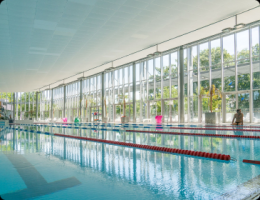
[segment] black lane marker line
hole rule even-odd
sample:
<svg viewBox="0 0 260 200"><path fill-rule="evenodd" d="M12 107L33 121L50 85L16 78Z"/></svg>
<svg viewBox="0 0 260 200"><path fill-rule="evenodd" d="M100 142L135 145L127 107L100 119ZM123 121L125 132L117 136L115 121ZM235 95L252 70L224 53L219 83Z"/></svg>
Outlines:
<svg viewBox="0 0 260 200"><path fill-rule="evenodd" d="M5 154L6 156L14 166L28 188L16 192L0 195L4 199L29 199L49 194L80 185L81 183L79 180L74 177L72 177L65 179L49 183L46 181L33 165L26 160L22 155L16 154Z"/></svg>

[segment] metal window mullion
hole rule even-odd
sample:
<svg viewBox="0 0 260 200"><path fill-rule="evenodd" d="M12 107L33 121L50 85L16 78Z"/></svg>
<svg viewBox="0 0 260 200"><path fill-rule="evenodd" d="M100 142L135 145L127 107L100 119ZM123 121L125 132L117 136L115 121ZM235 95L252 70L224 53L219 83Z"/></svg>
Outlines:
<svg viewBox="0 0 260 200"><path fill-rule="evenodd" d="M253 121L253 116L254 118L253 111L253 69L252 52L252 29L250 26L249 31L249 50L250 66L250 90L249 105L250 121L251 124Z"/></svg>
<svg viewBox="0 0 260 200"><path fill-rule="evenodd" d="M236 109L238 109L238 87L237 89L238 85L238 76L237 61L237 33L235 33L234 35L234 39L235 55L235 83L236 99Z"/></svg>
<svg viewBox="0 0 260 200"><path fill-rule="evenodd" d="M80 85L80 92L79 90L80 94L80 96L79 99L80 97L79 102L79 117L82 118L83 117L82 114L82 107L83 93L83 80L81 79L79 83Z"/></svg>
<svg viewBox="0 0 260 200"><path fill-rule="evenodd" d="M28 111L30 111L30 95L31 93L29 91L29 99L28 97L29 101L27 102L29 102Z"/></svg>
<svg viewBox="0 0 260 200"><path fill-rule="evenodd" d="M106 108L105 104L104 99L105 101L105 74L103 71L101 77L101 98L102 114L102 122L104 122L104 118L106 117L105 114L106 113L105 106ZM105 122L107 122L106 120Z"/></svg>
<svg viewBox="0 0 260 200"><path fill-rule="evenodd" d="M18 120L18 92L16 92L16 118L14 119ZM36 91L36 93L37 93L37 92ZM36 118L37 120L37 117Z"/></svg>
<svg viewBox="0 0 260 200"><path fill-rule="evenodd" d="M34 94L35 96L34 92L32 93L33 95L32 108L33 112L34 110Z"/></svg>
<svg viewBox="0 0 260 200"><path fill-rule="evenodd" d="M258 43L260 46L260 24L258 27L258 33L259 37L258 35L259 39L258 37L259 40ZM260 50L259 53L258 57L259 55L259 62L260 60Z"/></svg>
<svg viewBox="0 0 260 200"><path fill-rule="evenodd" d="M153 56L153 67L154 81L154 95L153 93L154 97L154 100L156 100L156 95L155 91L156 85L155 70L155 59Z"/></svg>
<svg viewBox="0 0 260 200"><path fill-rule="evenodd" d="M184 92L184 52L183 45L180 49L179 54L179 85L179 99L180 97L179 106L179 112L180 120L179 118L180 123L184 123L185 119L185 109L184 105L185 101Z"/></svg>
<svg viewBox="0 0 260 200"><path fill-rule="evenodd" d="M212 63L211 48L211 43L209 40L208 44L209 54L209 89L211 89L212 83Z"/></svg>
<svg viewBox="0 0 260 200"><path fill-rule="evenodd" d="M140 108L139 119L142 120L142 111L143 95L142 97L143 93L142 91L143 89L143 78L142 74L143 76L144 63L142 60L140 63L140 82L139 91L140 95L139 93L140 99L140 103L139 101Z"/></svg>
<svg viewBox="0 0 260 200"><path fill-rule="evenodd" d="M132 79L133 83L133 85L132 83L133 87L133 122L136 122L136 65L137 64L133 63L133 74L132 72L133 76L132 75L133 81Z"/></svg>
<svg viewBox="0 0 260 200"><path fill-rule="evenodd" d="M24 110L25 108L24 112L25 114L26 110L26 100L27 96L25 91L24 95L25 93L25 98L24 103L25 107ZM23 118L23 120L24 120L24 119Z"/></svg>
<svg viewBox="0 0 260 200"><path fill-rule="evenodd" d="M115 71L112 71L111 74L111 78L112 92L112 108L113 122L115 119L115 88L114 79L114 75Z"/></svg>
<svg viewBox="0 0 260 200"><path fill-rule="evenodd" d="M66 116L65 114L66 110L66 95L67 91L66 90L66 86L63 86L64 93L63 96L64 100L63 98L63 118L67 117Z"/></svg>
<svg viewBox="0 0 260 200"><path fill-rule="evenodd" d="M169 53L169 91L170 89L169 94L169 98L172 98L172 87L171 74L171 70L172 72L171 67L172 67L171 64L171 53Z"/></svg>
<svg viewBox="0 0 260 200"><path fill-rule="evenodd" d="M147 118L149 118L149 108L148 104L149 100L149 85L148 70L149 69L148 64L149 62L148 61L150 60L146 59L146 100L147 114Z"/></svg>
<svg viewBox="0 0 260 200"><path fill-rule="evenodd" d="M190 70L189 72L191 61L190 63L191 55L191 47L190 47L186 49L187 61L187 97L188 113L187 122L190 122ZM185 77L185 74L184 75Z"/></svg>
<svg viewBox="0 0 260 200"><path fill-rule="evenodd" d="M224 91L224 62L223 47L223 37L221 36L220 40L221 56L221 89L222 95ZM223 101L223 95L222 96L222 101L221 105L222 111L222 120L223 124L226 120L225 118L227 117L223 115L225 114L224 112L224 108L225 110L224 105L225 105Z"/></svg>
<svg viewBox="0 0 260 200"><path fill-rule="evenodd" d="M160 62L161 74L161 84L160 82L161 90L161 98L159 99L163 99L164 98L163 95L163 80L164 82L163 77L163 56L162 55L158 58L160 58ZM163 106L161 102L161 108L164 107ZM163 113L163 109L161 109L161 112L162 113Z"/></svg>
<svg viewBox="0 0 260 200"><path fill-rule="evenodd" d="M51 121L53 121L53 116L54 118L53 113L53 89L49 90L51 91L51 103L50 101L51 105Z"/></svg>
<svg viewBox="0 0 260 200"><path fill-rule="evenodd" d="M201 106L202 99L202 95L200 98L200 87L201 89L200 84L200 47L201 46L197 45L197 59L198 67L197 65L198 70L197 68L198 72L198 111L199 115L198 118L198 122L201 123L202 121L202 104Z"/></svg>
<svg viewBox="0 0 260 200"><path fill-rule="evenodd" d="M16 107L15 102L15 92L11 95L13 95L13 118L11 119L15 120L15 105Z"/></svg>

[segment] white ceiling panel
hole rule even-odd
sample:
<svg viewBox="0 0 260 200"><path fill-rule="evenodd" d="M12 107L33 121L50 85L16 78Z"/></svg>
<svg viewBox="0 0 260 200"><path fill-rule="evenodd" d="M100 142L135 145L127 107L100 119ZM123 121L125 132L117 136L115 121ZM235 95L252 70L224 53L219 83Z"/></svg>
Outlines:
<svg viewBox="0 0 260 200"><path fill-rule="evenodd" d="M107 62L133 54L113 63L117 66L141 58L154 51L154 47L135 54L132 53L173 38L178 38L159 45L159 49L166 50L220 32L223 27L234 25L234 19L230 19L201 30L181 37L178 36L226 18L256 6L257 2L253 0L248 1L240 0L222 0L216 1L206 0L91 0L5 0L0 6L0 91L31 91L72 76L66 83L82 75L73 76L78 73L87 70L85 76L100 72L109 67L109 64L97 67ZM259 19L259 10L256 9L237 17L239 22L248 23Z"/></svg>

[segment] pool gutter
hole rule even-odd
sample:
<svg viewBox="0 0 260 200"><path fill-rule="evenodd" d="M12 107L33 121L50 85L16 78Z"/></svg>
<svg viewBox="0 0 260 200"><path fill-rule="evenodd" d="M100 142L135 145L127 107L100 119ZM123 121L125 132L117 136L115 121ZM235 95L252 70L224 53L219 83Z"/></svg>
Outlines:
<svg viewBox="0 0 260 200"><path fill-rule="evenodd" d="M230 192L225 193L215 199L217 200L222 199L230 199L251 200L257 200L260 196L260 175L259 175L254 178L240 185L234 190Z"/></svg>

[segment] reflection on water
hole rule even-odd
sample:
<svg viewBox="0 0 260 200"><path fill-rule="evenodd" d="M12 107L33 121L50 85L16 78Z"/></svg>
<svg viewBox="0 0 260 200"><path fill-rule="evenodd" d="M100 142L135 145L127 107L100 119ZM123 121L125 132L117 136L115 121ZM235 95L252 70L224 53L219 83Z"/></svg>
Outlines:
<svg viewBox="0 0 260 200"><path fill-rule="evenodd" d="M201 158L162 153L101 143L91 142L53 136L23 131L13 130L8 130L1 132L0 154L4 152L11 153L14 151L24 155L32 153L39 153L55 157L61 160L65 160L78 166L83 170L90 169L96 173L101 173L106 175L106 179L112 179L126 184L135 185L144 189L150 193L150 198L171 199L210 199L215 198L222 194L233 190L239 185L255 177L260 174L260 166L241 163L243 159L249 159L260 160L259 149L260 141L256 140L232 139L180 136L175 136L155 134L132 133L120 132L102 131L71 129L45 128L38 128L42 131L58 132L66 134L99 138L104 139L171 147L192 150L229 154L238 161L236 162L225 162Z"/></svg>

